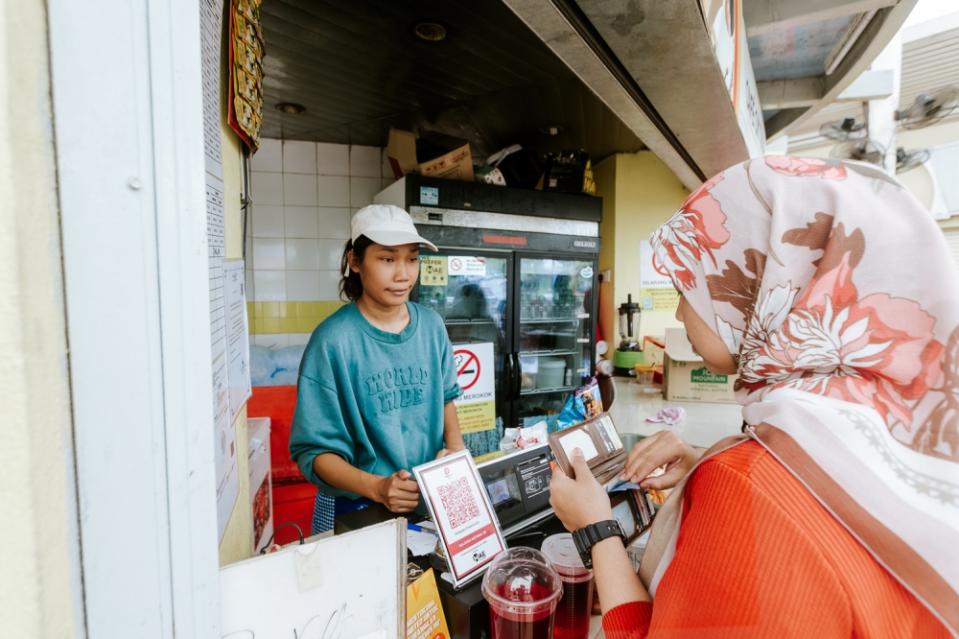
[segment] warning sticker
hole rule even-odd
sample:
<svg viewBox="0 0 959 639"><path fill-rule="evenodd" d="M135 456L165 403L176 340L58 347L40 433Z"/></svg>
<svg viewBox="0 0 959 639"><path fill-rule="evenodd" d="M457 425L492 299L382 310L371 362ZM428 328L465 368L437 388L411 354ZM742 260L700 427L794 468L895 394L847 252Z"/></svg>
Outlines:
<svg viewBox="0 0 959 639"><path fill-rule="evenodd" d="M465 433L487 430L495 427L495 395L494 352L492 343L454 345L453 357L457 375L457 381L463 393L455 402L461 431Z"/></svg>

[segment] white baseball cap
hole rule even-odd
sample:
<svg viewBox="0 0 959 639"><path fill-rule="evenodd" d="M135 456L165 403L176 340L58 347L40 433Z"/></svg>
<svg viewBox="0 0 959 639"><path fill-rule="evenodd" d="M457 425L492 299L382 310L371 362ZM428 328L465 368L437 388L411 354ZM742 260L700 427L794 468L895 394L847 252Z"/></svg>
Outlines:
<svg viewBox="0 0 959 639"><path fill-rule="evenodd" d="M375 243L387 246L394 246L406 244L420 244L435 252L439 249L431 242L419 235L409 214L401 208L393 205L374 204L362 208L353 215L351 221L351 240L355 243L359 236L364 235Z"/></svg>
<svg viewBox="0 0 959 639"><path fill-rule="evenodd" d="M378 244L385 246L398 246L402 244L421 244L433 252L440 250L436 246L417 232L410 214L399 207L391 204L371 204L365 206L355 213L350 221L350 238L354 243L359 236L364 235ZM343 276L348 276L351 270L348 263L343 270Z"/></svg>

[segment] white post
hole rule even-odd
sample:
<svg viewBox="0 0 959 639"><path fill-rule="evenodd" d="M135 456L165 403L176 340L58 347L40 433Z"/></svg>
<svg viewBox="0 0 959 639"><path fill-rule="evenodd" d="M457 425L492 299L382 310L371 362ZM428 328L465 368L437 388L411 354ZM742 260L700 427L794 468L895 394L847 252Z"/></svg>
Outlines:
<svg viewBox="0 0 959 639"><path fill-rule="evenodd" d="M881 145L887 150L883 160L883 167L890 175L895 175L896 167L896 124L894 115L899 103L902 54L902 35L897 33L869 67L871 71L886 70L892 71L892 90L889 96L882 99L872 100L867 103L868 137Z"/></svg>

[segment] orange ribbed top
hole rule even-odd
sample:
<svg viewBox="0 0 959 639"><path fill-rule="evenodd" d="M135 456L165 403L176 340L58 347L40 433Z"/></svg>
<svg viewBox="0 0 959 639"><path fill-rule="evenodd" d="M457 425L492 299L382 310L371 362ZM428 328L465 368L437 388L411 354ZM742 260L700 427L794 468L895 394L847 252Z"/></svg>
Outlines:
<svg viewBox="0 0 959 639"><path fill-rule="evenodd" d="M900 639L949 637L946 628L871 556L863 546L765 449L752 440L723 452L704 462L687 482L681 526L674 557L657 590L654 603L627 603L607 612L602 621L606 639L729 637Z"/></svg>

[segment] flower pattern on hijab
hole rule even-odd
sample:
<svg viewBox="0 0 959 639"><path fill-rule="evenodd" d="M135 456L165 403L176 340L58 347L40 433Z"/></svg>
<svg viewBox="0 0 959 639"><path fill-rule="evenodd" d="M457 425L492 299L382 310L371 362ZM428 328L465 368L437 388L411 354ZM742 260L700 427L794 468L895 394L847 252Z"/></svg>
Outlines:
<svg viewBox="0 0 959 639"><path fill-rule="evenodd" d="M743 403L756 401L772 389L787 387L874 407L900 442L933 455L959 460L959 374L943 375L946 335L936 336L944 325L926 305L920 286L906 286L901 273L884 273L891 261L882 251L892 250L895 242L880 231L882 220L870 221L869 212L840 209L828 214L822 210L837 201L831 191L812 207L803 206L803 191L771 208L768 192L815 179L822 189L842 188L876 200L902 197L901 188L890 178L875 177L873 168L816 159L771 156L733 167L704 184L671 219L650 237L657 264L739 359L738 392ZM924 401L931 394L941 395L942 406L930 414ZM752 193L751 206L735 204ZM865 228L875 229L876 238L867 240ZM941 426L934 428L925 421L937 417ZM952 379L952 391L942 385ZM887 211L892 224L896 213Z"/></svg>
<svg viewBox="0 0 959 639"><path fill-rule="evenodd" d="M715 262L713 251L722 246L730 237L724 226L726 216L717 200L712 197L711 191L724 177L719 174L705 183L689 197L674 217L671 224L665 225L657 231L660 242L653 244L662 248L655 253L654 260L656 270L662 274L673 277L677 287L681 291L690 288L694 281L695 265L706 257Z"/></svg>
<svg viewBox="0 0 959 639"><path fill-rule="evenodd" d="M658 267L668 274L689 305L723 340L732 355L740 355L737 388L747 434L769 450L902 583L955 632L959 634L959 567L954 560L959 528L959 273L940 229L918 202L893 178L871 165L806 158L764 157L733 166L698 190L681 210L651 237ZM644 571L653 587L671 561L673 546L661 544L646 550L650 560ZM658 534L677 544L680 518L674 514L678 498L663 506L673 517L658 516Z"/></svg>
<svg viewBox="0 0 959 639"><path fill-rule="evenodd" d="M769 156L764 160L770 168L779 173L791 176L818 176L826 179L841 180L847 177L845 166L841 164L828 162L817 158L804 158L785 156Z"/></svg>

